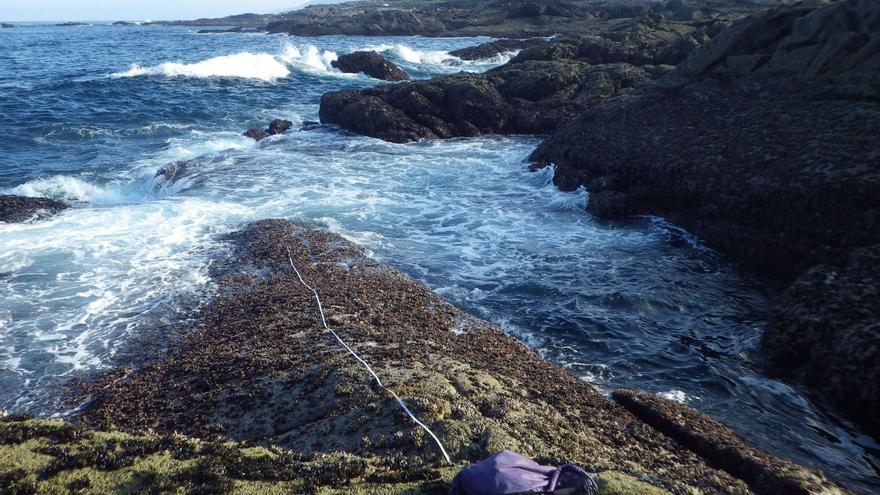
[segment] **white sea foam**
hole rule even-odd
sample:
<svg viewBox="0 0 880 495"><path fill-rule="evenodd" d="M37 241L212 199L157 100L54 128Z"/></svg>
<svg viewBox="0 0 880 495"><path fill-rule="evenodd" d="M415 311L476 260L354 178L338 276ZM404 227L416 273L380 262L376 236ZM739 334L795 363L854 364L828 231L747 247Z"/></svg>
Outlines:
<svg viewBox="0 0 880 495"><path fill-rule="evenodd" d="M419 65L455 67L465 70L476 70L504 64L518 54L519 50L503 52L491 57L475 60L465 60L441 50L421 50L412 48L404 44L381 44L377 45L367 45L361 50L375 51L381 53L391 59L410 64Z"/></svg>
<svg viewBox="0 0 880 495"><path fill-rule="evenodd" d="M422 50L414 49L404 44L380 44L378 45L368 45L362 48L362 50L379 52L391 58L413 64L449 65L451 64L458 65L462 63L462 60L444 51L434 50Z"/></svg>
<svg viewBox="0 0 880 495"><path fill-rule="evenodd" d="M186 77L201 78L223 77L232 78L254 79L270 82L287 77L290 73L285 64L270 54L242 52L237 54L220 56L194 63L168 62L156 66L146 67L135 64L129 70L115 73L110 77L119 78L146 76Z"/></svg>
<svg viewBox="0 0 880 495"><path fill-rule="evenodd" d="M67 202L83 201L99 204L111 204L125 201L122 193L112 187L104 187L96 185L75 177L60 175L47 178L37 179L7 190L9 194L37 197L44 197Z"/></svg>
<svg viewBox="0 0 880 495"><path fill-rule="evenodd" d="M685 392L681 390L676 389L672 389L667 391L656 394L666 399L681 403L686 404L694 400L699 400L700 397L690 395Z"/></svg>
<svg viewBox="0 0 880 495"><path fill-rule="evenodd" d="M286 44L278 58L278 59L289 65L302 69L323 73L340 72L332 67L331 63L338 58L337 53L329 50L322 50L313 45L298 46Z"/></svg>

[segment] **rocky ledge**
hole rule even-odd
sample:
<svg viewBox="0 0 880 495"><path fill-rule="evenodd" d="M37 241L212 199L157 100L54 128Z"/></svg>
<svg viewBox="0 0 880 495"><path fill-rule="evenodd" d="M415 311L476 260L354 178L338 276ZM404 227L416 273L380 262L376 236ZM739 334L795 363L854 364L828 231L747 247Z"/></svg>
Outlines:
<svg viewBox="0 0 880 495"><path fill-rule="evenodd" d="M851 252L847 263L841 266L825 265L813 267L795 281L786 292L763 336L762 346L768 357L771 371L782 376L791 376L801 379L819 393L821 399L837 403L876 438L880 438L880 361L880 244L866 248L855 249Z"/></svg>
<svg viewBox="0 0 880 495"><path fill-rule="evenodd" d="M693 50L721 28L719 23L681 23L647 19L628 19L609 25L599 34L586 34L535 45L522 51L509 63L482 74L463 73L428 80L361 90L348 90L326 93L321 99L320 116L323 123L335 124L354 132L390 141L403 142L427 138L444 138L499 133L522 133L545 134L554 132L600 100L627 93L667 73Z"/></svg>
<svg viewBox="0 0 880 495"><path fill-rule="evenodd" d="M637 2L626 0L615 0L599 2L585 2L565 0L505 0L489 2L452 0L438 1L410 0L370 0L332 5L315 5L296 11L281 14L267 24L267 31L303 36L343 35L389 36L393 35L452 36L489 36L503 38L520 38L574 34L588 32L594 25L619 19L652 16L660 16L679 21L702 21L716 17L743 13L753 9L763 2L746 0L737 1L727 0L675 0L651 2Z"/></svg>
<svg viewBox="0 0 880 495"><path fill-rule="evenodd" d="M348 73L363 73L376 79L391 81L398 81L409 80L410 78L401 68L386 59L380 54L373 51L358 51L340 56L337 60L332 61L331 65L343 72Z"/></svg>
<svg viewBox="0 0 880 495"><path fill-rule="evenodd" d="M797 279L772 317L762 345L773 373L803 379L822 403L835 402L872 434L880 434L874 411L880 401L877 383L880 341L877 306L871 295L880 292L880 280L866 261L880 240L880 149L875 135L880 127L880 4L867 0L842 0L831 2L808 2L781 7L735 24L698 49L661 82L624 97L606 100L544 142L532 156L533 161L557 166L556 183L565 190L585 186L590 193L588 210L597 216L614 219L639 214L663 215L695 232L711 246L756 269L787 282Z"/></svg>
<svg viewBox="0 0 880 495"><path fill-rule="evenodd" d="M97 430L153 431L165 441L176 432L203 439L221 438L253 447L245 451L228 448L213 470L235 479L261 479L254 469L242 471L236 458L246 454L246 466L278 462L297 466L284 474L291 483L309 482L350 493L443 493L457 469L507 447L547 463L574 462L601 473L608 493L651 494L672 493L769 493L762 478L739 478L615 403L563 369L542 360L537 354L489 323L462 312L407 276L366 257L360 247L317 227L279 220L254 222L229 238L230 245L215 263L216 299L201 309L195 324L165 337L169 347L159 354L142 356L136 366L120 366L78 388L77 398L89 397L79 421ZM408 418L395 401L321 325L314 297L299 281L293 265L321 297L328 324L366 360L387 386L397 392L417 417L437 434L454 462L446 465L435 442ZM824 490L834 487L819 474L794 466L791 479L812 479ZM366 489L378 483L386 491ZM811 488L797 493L821 493Z"/></svg>
<svg viewBox="0 0 880 495"><path fill-rule="evenodd" d="M0 195L0 222L13 223L44 219L69 207L65 204L54 200L44 198L9 195Z"/></svg>

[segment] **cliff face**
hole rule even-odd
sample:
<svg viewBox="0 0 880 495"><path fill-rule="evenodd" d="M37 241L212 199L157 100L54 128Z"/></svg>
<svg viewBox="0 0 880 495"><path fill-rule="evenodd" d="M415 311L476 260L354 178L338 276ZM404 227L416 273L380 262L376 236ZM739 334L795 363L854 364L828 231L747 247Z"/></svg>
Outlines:
<svg viewBox="0 0 880 495"><path fill-rule="evenodd" d="M680 493L770 493L774 484L759 477L730 475L633 415L563 369L540 359L535 353L491 324L463 313L415 281L364 256L361 249L338 236L308 225L273 220L258 222L231 236L232 250L217 262L218 297L201 311L195 325L167 338L175 343L167 353L149 358L135 369L117 368L83 390L92 397L80 419L94 427L179 432L201 437L220 434L229 439L276 446L306 459L359 459L360 470L343 478L355 482L364 477L412 482L448 481L456 469L507 447L549 463L575 462L591 469L646 474L656 485L630 489L637 493L659 493L661 488ZM367 361L386 385L397 392L416 416L437 434L453 461L453 469L446 468L436 443L404 414L394 399L379 387L363 367L321 326L314 297L298 280L290 261L321 296L329 325ZM819 474L767 457L767 466L782 466L784 484L803 487L797 493L834 493L837 489Z"/></svg>

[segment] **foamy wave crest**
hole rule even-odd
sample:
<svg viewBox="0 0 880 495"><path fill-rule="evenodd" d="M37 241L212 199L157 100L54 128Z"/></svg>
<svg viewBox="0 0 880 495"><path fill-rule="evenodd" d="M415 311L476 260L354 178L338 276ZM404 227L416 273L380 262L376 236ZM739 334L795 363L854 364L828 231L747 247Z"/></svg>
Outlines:
<svg viewBox="0 0 880 495"><path fill-rule="evenodd" d="M413 64L446 65L460 65L464 62L461 59L443 51L426 51L414 49L404 44L383 44L379 45L369 45L362 50L379 52L391 58Z"/></svg>
<svg viewBox="0 0 880 495"><path fill-rule="evenodd" d="M118 191L108 188L95 185L74 177L66 176L55 176L47 178L34 180L7 190L12 194L35 197L44 197L67 202L78 201L83 201L101 204L110 204L124 201L123 195Z"/></svg>
<svg viewBox="0 0 880 495"><path fill-rule="evenodd" d="M286 45L278 58L286 64L294 66L312 71L324 73L336 71L330 64L338 58L337 53L329 50L322 50L313 45L300 46Z"/></svg>
<svg viewBox="0 0 880 495"><path fill-rule="evenodd" d="M154 75L170 77L187 77L202 78L221 77L255 79L269 82L289 76L289 71L285 64L269 54L243 52L237 54L214 57L203 61L190 64L177 62L168 62L152 67L145 67L135 64L129 70L112 74L111 77L122 78Z"/></svg>
<svg viewBox="0 0 880 495"><path fill-rule="evenodd" d="M480 65L502 65L512 60L515 56L519 54L520 50L514 50L510 51L502 52L490 57L469 61L463 61L467 64Z"/></svg>

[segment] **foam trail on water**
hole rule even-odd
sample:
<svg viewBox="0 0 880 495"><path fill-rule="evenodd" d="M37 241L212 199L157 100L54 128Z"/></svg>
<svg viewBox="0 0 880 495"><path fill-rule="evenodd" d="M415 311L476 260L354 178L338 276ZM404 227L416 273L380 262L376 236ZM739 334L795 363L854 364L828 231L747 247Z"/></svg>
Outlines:
<svg viewBox="0 0 880 495"><path fill-rule="evenodd" d="M121 78L145 76L185 77L200 78L224 77L233 78L254 79L270 82L287 77L290 73L286 65L270 54L242 52L237 54L214 57L203 61L194 63L168 62L153 67L145 67L135 64L129 70L115 73L110 77Z"/></svg>

